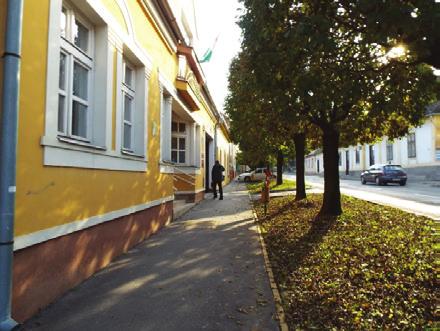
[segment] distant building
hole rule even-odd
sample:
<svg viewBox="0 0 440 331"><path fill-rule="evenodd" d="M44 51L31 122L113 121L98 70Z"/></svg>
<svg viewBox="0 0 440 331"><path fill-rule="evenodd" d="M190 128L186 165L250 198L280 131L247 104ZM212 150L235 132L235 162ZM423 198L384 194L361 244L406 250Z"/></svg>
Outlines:
<svg viewBox="0 0 440 331"><path fill-rule="evenodd" d="M367 144L347 147L339 149L339 169L341 177L346 177L358 178L361 172L374 164L400 164L406 169L410 177L415 178L429 180L440 180L440 101L427 108L426 117L425 121L421 126L414 129L406 136L392 141L385 137L375 144ZM323 173L323 155L321 150L316 150L305 157L305 165L306 174L319 174Z"/></svg>

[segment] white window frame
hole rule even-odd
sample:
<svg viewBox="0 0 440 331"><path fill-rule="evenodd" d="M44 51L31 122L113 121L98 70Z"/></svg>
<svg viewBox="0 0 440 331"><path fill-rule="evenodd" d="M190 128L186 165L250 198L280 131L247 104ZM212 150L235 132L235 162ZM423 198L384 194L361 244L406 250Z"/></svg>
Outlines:
<svg viewBox="0 0 440 331"><path fill-rule="evenodd" d="M150 71L127 44L122 44L117 51L117 86L119 86L118 92L116 97L117 113L116 150L122 156L128 156L142 160L147 161L147 150L148 132L147 128L148 120L148 103L147 99L149 94L148 82L150 78ZM124 124L129 124L131 127L131 145L128 149L124 145ZM125 109L125 98L126 96L132 99L131 108L131 121L127 121L124 117ZM131 87L125 83L126 68L131 69L132 74L131 81Z"/></svg>
<svg viewBox="0 0 440 331"><path fill-rule="evenodd" d="M66 56L64 84L65 84L65 91L59 89L59 95L62 95L65 99L63 112L64 116L63 127L61 131L57 129L59 135L78 140L90 143L92 141L90 129L93 118L92 114L93 96L92 88L93 84L94 64L94 30L93 25L89 22L75 9L64 1L62 6L66 12L66 30L65 37L60 34L60 54L62 53ZM82 66L87 72L87 100L75 95L73 91L74 69L75 64ZM73 103L76 102L86 107L86 119L84 131L86 136L75 135L73 132ZM76 20L80 22L88 30L87 51L86 52L74 44L73 25Z"/></svg>
<svg viewBox="0 0 440 331"><path fill-rule="evenodd" d="M185 122L177 120L173 120L172 123L176 123L177 127L177 131L172 131L172 138L171 142L175 137L177 140L177 148L173 148L172 143L171 144L171 158L172 162L178 165L188 165L188 153L189 139L188 141L189 136L188 134L189 128L189 124ZM184 138L185 140L185 149L183 150L180 149L180 139L181 139ZM180 162L180 158L179 154L183 151L185 152L185 162ZM184 133L180 132L180 124L184 124L185 126L185 131ZM173 160L172 155L173 151L177 153L177 160L175 161Z"/></svg>
<svg viewBox="0 0 440 331"><path fill-rule="evenodd" d="M133 124L135 108L135 102L136 86L135 81L136 71L132 65L124 58L123 67L123 77L121 86L122 94L122 132L121 139L122 137L122 142L121 146L123 151L134 153L134 148L133 148L135 136L134 133L134 126ZM125 129L126 125L130 127L130 142L129 146L125 146ZM127 110L125 101L127 97L130 101L130 113L129 120L125 117ZM131 80L127 85L126 78L126 74L127 68L132 72Z"/></svg>
<svg viewBox="0 0 440 331"><path fill-rule="evenodd" d="M144 90L141 94L145 101L145 112L135 118L135 127L141 127L136 123L141 119L143 127L138 133L144 136L137 141L147 147L147 114L148 84L153 66L151 56L135 40L132 28L128 31L121 29L119 24L105 6L97 1L50 0L49 5L48 47L46 85L45 128L41 143L43 147L43 165L48 166L53 166L143 172L147 171L146 147L142 150L142 155L133 155L121 151L119 143L121 130L120 129L120 92L116 96L116 110L117 116L116 131L116 137L112 136L113 128L114 90L120 90L120 75L114 79L115 52L122 54L122 49L129 49L132 56L134 54L136 68L141 67L146 70L140 77L141 82L145 81L145 85L138 85ZM91 109L87 132L88 139L80 139L58 132L58 120L59 76L60 70L59 65L62 42L60 27L61 13L63 7L75 10L83 26L85 21L94 26L93 39L88 38L88 51L93 53L94 58L100 60L94 62L92 71L93 79L88 84L90 98L88 99ZM121 63L117 56L117 65ZM116 147L112 144L116 140ZM128 11L125 16L127 21Z"/></svg>

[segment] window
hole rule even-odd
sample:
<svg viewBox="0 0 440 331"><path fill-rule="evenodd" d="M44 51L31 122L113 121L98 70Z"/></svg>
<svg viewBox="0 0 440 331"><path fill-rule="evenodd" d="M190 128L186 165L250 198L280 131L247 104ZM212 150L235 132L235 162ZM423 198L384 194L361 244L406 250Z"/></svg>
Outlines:
<svg viewBox="0 0 440 331"><path fill-rule="evenodd" d="M355 163L358 164L360 163L360 152L358 148L356 148L355 151Z"/></svg>
<svg viewBox="0 0 440 331"><path fill-rule="evenodd" d="M342 166L342 156L340 151L338 154L339 166Z"/></svg>
<svg viewBox="0 0 440 331"><path fill-rule="evenodd" d="M388 141L386 147L387 161L392 161L393 159L393 143Z"/></svg>
<svg viewBox="0 0 440 331"><path fill-rule="evenodd" d="M412 133L408 135L407 139L408 157L409 158L415 158L416 156L416 138L415 133Z"/></svg>
<svg viewBox="0 0 440 331"><path fill-rule="evenodd" d="M133 152L134 132L133 118L134 106L135 91L134 72L133 67L126 61L124 61L124 69L123 71L124 75L121 89L122 89L123 106L122 113L123 111L122 146L123 150Z"/></svg>
<svg viewBox="0 0 440 331"><path fill-rule="evenodd" d="M44 149L44 166L54 166L133 171L146 171L147 164L146 147L148 137L146 128L147 120L148 81L151 73L152 61L148 54L129 38L124 31L115 29L116 25L109 17L98 12L101 7L95 1L51 0L49 7L48 47L46 80L45 131L40 143ZM116 105L116 124L112 114ZM113 70L108 69L116 67L116 78ZM109 39L109 30L113 35ZM116 98L111 98L116 91Z"/></svg>
<svg viewBox="0 0 440 331"><path fill-rule="evenodd" d="M91 141L90 124L92 119L91 98L90 88L92 84L92 74L94 62L92 49L93 29L91 25L85 20L77 12L70 8L63 6L60 18L60 52L58 89L58 118L57 125L59 134L79 140Z"/></svg>
<svg viewBox="0 0 440 331"><path fill-rule="evenodd" d="M370 165L374 165L375 161L374 154L374 147L373 145L369 145L369 163Z"/></svg>
<svg viewBox="0 0 440 331"><path fill-rule="evenodd" d="M186 164L186 149L187 151L186 145L187 139L186 124L182 122L176 122L172 121L172 135L171 154L171 158L172 162L180 164Z"/></svg>

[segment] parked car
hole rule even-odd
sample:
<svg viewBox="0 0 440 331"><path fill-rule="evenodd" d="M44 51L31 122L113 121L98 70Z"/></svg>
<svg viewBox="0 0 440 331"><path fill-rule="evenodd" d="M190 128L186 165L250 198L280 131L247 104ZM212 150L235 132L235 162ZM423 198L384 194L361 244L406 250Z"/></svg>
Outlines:
<svg viewBox="0 0 440 331"><path fill-rule="evenodd" d="M250 181L261 181L265 179L266 177L264 171L267 168L256 168L255 170L248 172L243 173L238 176L237 179L239 181L249 182ZM276 174L275 176L273 173L272 178L276 178Z"/></svg>
<svg viewBox="0 0 440 331"><path fill-rule="evenodd" d="M369 167L369 169L361 173L361 183L364 184L368 182L372 182L378 185L385 185L388 183L398 183L402 186L406 185L407 179L407 174L400 165L384 164L377 164Z"/></svg>
<svg viewBox="0 0 440 331"><path fill-rule="evenodd" d="M240 181L248 182L252 180L254 171L249 171L251 172L247 172L241 173L242 174L238 175L237 180Z"/></svg>

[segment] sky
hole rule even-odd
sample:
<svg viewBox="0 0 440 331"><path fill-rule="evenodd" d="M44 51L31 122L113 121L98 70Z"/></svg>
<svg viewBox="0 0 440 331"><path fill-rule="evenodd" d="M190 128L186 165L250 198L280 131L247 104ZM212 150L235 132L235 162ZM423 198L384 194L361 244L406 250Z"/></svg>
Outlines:
<svg viewBox="0 0 440 331"><path fill-rule="evenodd" d="M227 94L227 80L230 63L232 59L240 50L240 42L241 30L236 24L237 18L239 14L238 10L239 6L238 0L198 0L196 12L197 20L197 26L199 41L196 51L200 61L205 51L212 46L216 37L219 36L210 61L201 65L207 81L210 92L219 111L223 113L224 100Z"/></svg>

